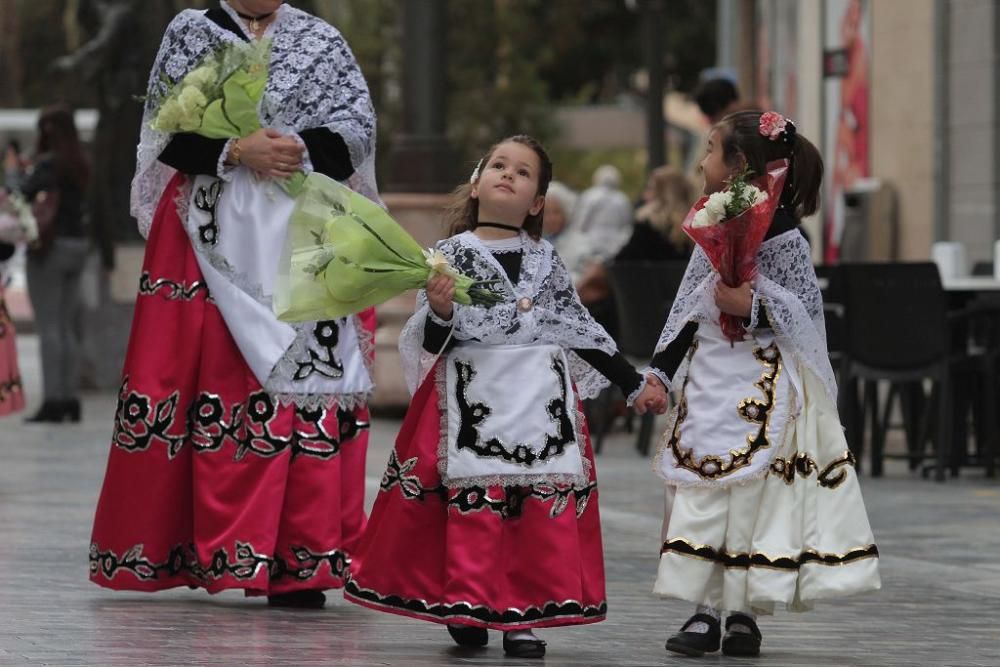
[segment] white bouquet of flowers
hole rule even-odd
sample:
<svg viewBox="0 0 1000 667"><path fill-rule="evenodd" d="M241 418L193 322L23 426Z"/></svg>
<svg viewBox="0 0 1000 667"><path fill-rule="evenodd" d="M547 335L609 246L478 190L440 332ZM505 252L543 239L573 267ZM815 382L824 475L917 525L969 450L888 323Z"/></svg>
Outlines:
<svg viewBox="0 0 1000 667"><path fill-rule="evenodd" d="M30 205L19 193L8 193L0 188L0 241L8 243L29 243L38 239L38 227Z"/></svg>

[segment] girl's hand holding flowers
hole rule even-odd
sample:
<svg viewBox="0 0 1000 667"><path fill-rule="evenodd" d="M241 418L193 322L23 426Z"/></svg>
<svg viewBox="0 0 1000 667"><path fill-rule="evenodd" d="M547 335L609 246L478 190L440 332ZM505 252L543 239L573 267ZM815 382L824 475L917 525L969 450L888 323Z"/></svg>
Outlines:
<svg viewBox="0 0 1000 667"><path fill-rule="evenodd" d="M750 317L751 313L753 298L752 288L750 282L744 282L739 286L734 288L727 285L720 279L715 286L715 302L720 311L727 314L745 318Z"/></svg>
<svg viewBox="0 0 1000 667"><path fill-rule="evenodd" d="M434 276L427 282L426 291L428 302L431 308L436 315L443 320L450 320L453 313L453 302L455 294L455 281L451 276L439 274Z"/></svg>

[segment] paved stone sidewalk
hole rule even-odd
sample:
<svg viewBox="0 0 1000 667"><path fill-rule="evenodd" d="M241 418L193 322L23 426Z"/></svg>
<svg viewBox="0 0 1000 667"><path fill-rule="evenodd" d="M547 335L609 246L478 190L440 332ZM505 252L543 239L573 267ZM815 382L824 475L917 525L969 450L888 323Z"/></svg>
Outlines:
<svg viewBox="0 0 1000 667"><path fill-rule="evenodd" d="M327 610L319 612L277 611L232 592L213 597L198 591L179 590L153 595L112 593L87 582L87 549L92 515L106 460L115 397L102 393L85 399L85 422L75 426L26 426L20 417L0 419L0 665L402 665L537 665L541 662L505 660L495 632L486 651L463 652L453 647L442 627L367 610L342 602L334 592ZM544 665L764 665L778 667L1000 665L1000 482L984 480L977 472L942 485L910 476L903 468L890 466L887 479L864 481L864 490L882 555L883 591L879 594L823 605L807 615L782 614L760 621L765 637L764 655L755 661L711 656L700 661L672 656L663 650L664 637L691 612L686 605L658 600L649 593L657 558L661 497L648 462L635 453L630 435L615 434L598 461L608 581L609 620L596 625L540 632L550 645ZM371 502L399 422L375 420L368 466L368 497ZM37 339L28 335L18 340L32 409L38 405Z"/></svg>

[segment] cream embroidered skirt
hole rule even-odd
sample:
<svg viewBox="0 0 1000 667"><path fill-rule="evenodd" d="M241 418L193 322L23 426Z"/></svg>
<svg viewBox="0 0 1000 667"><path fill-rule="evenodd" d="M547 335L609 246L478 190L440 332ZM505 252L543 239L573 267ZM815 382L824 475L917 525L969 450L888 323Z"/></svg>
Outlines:
<svg viewBox="0 0 1000 667"><path fill-rule="evenodd" d="M880 589L878 554L853 465L836 409L817 376L802 366L795 369L801 392L789 387L800 410L783 428L771 431L782 436L754 453L752 469L767 464L762 473L730 483L705 479L699 483L667 482L662 548L654 593L730 611L772 613L780 605L799 612L809 609L815 601ZM672 423L663 440L656 469L661 473L677 463L675 453L688 451L670 444L676 426ZM765 369L777 367L760 352L769 348L757 346L757 355ZM698 420L698 405L690 405L687 420ZM770 401L765 384L763 403L778 404L772 393ZM690 371L698 373L696 350ZM733 457L722 457L721 466L729 466ZM697 443L688 442L689 447L698 450Z"/></svg>

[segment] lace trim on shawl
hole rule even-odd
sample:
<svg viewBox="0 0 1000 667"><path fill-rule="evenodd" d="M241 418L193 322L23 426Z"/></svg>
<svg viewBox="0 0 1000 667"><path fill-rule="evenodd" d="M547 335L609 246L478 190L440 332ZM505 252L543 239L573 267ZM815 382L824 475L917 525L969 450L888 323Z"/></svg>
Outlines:
<svg viewBox="0 0 1000 667"><path fill-rule="evenodd" d="M334 403L348 410L365 406L370 399L372 392L336 393L311 394L303 393L277 392L270 389L273 380L280 378L285 379L293 377L298 369L300 360L309 358L310 343L314 338L313 329L316 323L309 322L292 325L296 331L296 338L275 365L264 387L267 392L284 405L292 404L307 409L329 408ZM358 342L358 347L369 376L373 377L373 362L375 347L374 334L364 327L359 316L354 314L351 319Z"/></svg>

